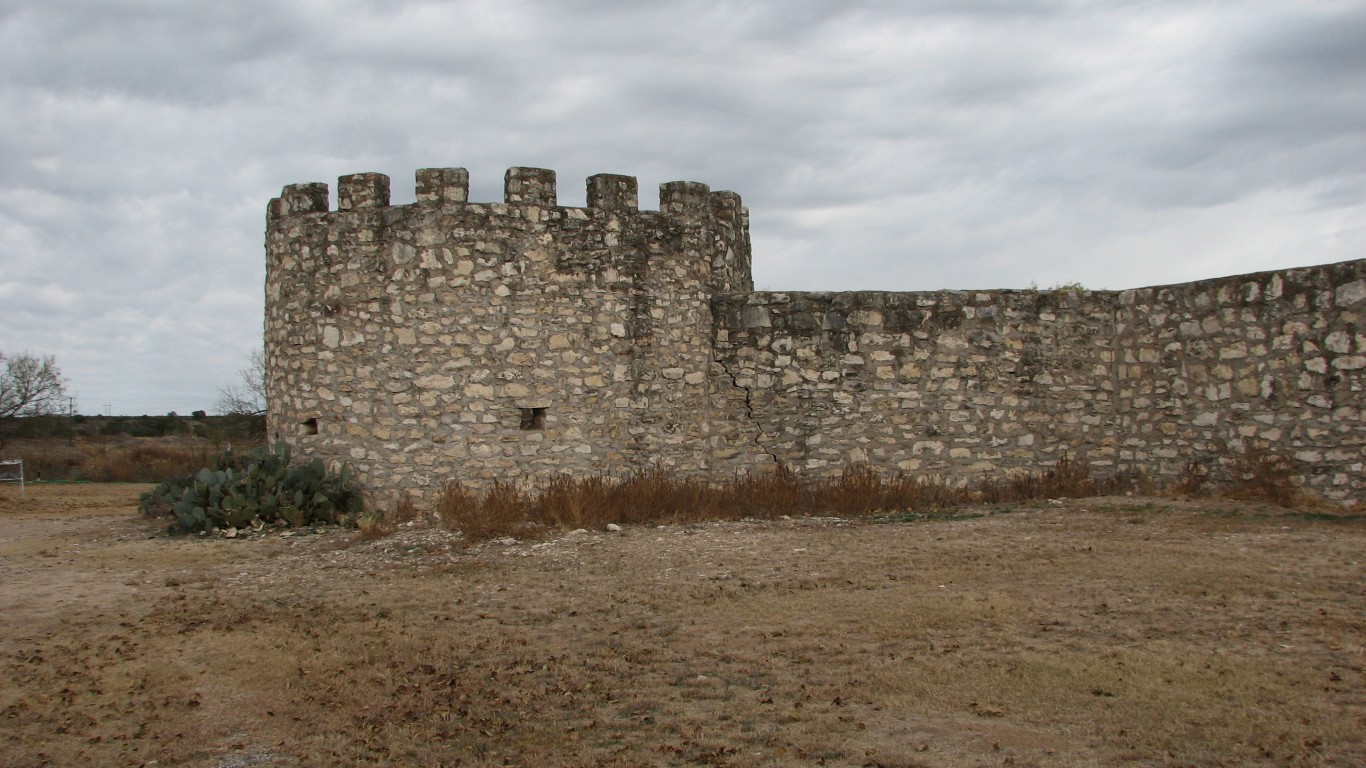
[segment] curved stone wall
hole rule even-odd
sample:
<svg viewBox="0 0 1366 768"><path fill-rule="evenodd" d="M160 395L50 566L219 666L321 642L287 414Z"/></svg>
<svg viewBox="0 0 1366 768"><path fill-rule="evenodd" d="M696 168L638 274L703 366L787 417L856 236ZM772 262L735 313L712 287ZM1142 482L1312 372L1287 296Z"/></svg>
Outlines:
<svg viewBox="0 0 1366 768"><path fill-rule="evenodd" d="M779 463L798 472L834 473L853 463L960 479L1050 465L1065 453L1100 468L1174 480L1192 463L1213 468L1252 448L1295 459L1305 485L1330 499L1361 499L1366 433L1361 415L1366 374L1366 260L1126 291L753 292L747 217L738 195L687 181L661 185L659 211L640 211L634 177L592 176L584 209L558 206L553 170L509 169L502 203L471 203L464 169L418 170L415 204L390 206L388 177L360 173L340 179L335 211L326 184L291 184L269 207L267 236L266 335L271 436L302 454L350 464L376 499L407 493L429 496L446 481L522 480L561 472L620 475L652 465L717 477Z"/></svg>

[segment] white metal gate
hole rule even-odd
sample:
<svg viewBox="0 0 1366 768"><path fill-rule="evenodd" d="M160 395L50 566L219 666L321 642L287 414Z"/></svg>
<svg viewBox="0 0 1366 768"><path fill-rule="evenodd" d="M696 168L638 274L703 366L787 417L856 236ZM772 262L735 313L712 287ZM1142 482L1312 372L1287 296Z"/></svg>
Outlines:
<svg viewBox="0 0 1366 768"><path fill-rule="evenodd" d="M19 482L21 489L21 496L25 495L23 464L22 459L5 459L0 461L0 482Z"/></svg>

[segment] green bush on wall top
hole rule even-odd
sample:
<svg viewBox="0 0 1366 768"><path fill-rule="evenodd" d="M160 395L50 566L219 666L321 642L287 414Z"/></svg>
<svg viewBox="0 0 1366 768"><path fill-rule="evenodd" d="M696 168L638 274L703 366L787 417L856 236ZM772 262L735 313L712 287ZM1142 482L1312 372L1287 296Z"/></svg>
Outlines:
<svg viewBox="0 0 1366 768"><path fill-rule="evenodd" d="M190 476L166 480L140 497L140 510L149 517L169 516L175 518L170 530L207 532L217 528L241 528L253 523L270 524L284 523L296 527L317 523L350 525L362 507L362 496L352 485L349 468L343 465L338 473L329 473L320 459L297 465L290 465L288 446L281 444L275 449L257 448L242 458L227 452L210 468L205 468Z"/></svg>

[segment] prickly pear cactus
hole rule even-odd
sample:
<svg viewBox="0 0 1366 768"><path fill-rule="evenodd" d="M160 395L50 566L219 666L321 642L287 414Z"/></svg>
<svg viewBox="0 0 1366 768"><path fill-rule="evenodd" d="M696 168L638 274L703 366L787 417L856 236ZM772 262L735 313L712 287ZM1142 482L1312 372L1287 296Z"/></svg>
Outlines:
<svg viewBox="0 0 1366 768"><path fill-rule="evenodd" d="M319 523L353 523L362 506L362 496L353 485L350 470L344 465L334 474L319 459L303 465L290 465L288 446L280 445L276 449L258 448L243 457L227 454L217 460L214 467L205 468L191 476L167 480L141 496L140 507L145 515L172 517L171 530L179 532L207 532L220 528L242 528L248 525L281 524L297 527Z"/></svg>

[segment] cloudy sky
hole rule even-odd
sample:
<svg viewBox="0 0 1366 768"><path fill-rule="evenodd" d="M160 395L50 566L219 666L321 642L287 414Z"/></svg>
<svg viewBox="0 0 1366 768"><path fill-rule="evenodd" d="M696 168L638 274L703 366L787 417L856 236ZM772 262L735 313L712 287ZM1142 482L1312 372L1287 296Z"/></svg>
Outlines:
<svg viewBox="0 0 1366 768"><path fill-rule="evenodd" d="M514 164L558 170L561 205L583 205L585 177L601 171L637 175L648 208L660 182L684 178L739 192L750 209L758 287L800 290L983 288L1071 283L1114 289L1366 257L1366 0L433 0L0 0L0 350L56 354L83 413L147 414L212 409L219 386L232 381L262 337L263 210L282 185L372 170L392 176L395 203L411 202L415 168L468 167L474 200L500 201L503 171Z"/></svg>

